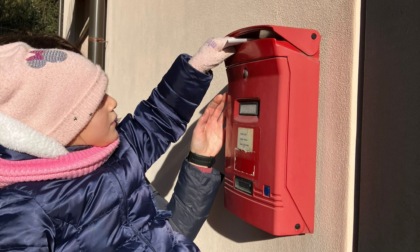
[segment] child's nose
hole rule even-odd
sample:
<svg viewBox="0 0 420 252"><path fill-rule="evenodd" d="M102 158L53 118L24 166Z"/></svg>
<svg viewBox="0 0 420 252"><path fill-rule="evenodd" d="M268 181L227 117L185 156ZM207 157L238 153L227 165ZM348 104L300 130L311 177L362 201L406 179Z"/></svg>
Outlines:
<svg viewBox="0 0 420 252"><path fill-rule="evenodd" d="M107 103L110 109L112 110L116 108L117 106L117 102L112 96L108 95L107 98Z"/></svg>

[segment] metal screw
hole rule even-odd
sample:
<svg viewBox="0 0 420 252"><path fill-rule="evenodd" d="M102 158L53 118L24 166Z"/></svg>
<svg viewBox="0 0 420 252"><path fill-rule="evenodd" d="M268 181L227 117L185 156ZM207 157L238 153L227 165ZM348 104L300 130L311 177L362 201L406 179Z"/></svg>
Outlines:
<svg viewBox="0 0 420 252"><path fill-rule="evenodd" d="M243 71L243 77L244 79L248 78L248 71L249 70L245 69Z"/></svg>
<svg viewBox="0 0 420 252"><path fill-rule="evenodd" d="M296 230L299 230L301 226L299 225L301 224L296 224L295 227Z"/></svg>
<svg viewBox="0 0 420 252"><path fill-rule="evenodd" d="M311 37L314 41L317 37L317 34L316 33L312 33Z"/></svg>

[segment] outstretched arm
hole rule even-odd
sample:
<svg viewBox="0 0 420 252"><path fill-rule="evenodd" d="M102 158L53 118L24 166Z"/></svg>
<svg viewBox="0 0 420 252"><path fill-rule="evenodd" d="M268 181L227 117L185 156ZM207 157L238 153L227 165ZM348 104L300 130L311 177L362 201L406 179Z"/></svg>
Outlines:
<svg viewBox="0 0 420 252"><path fill-rule="evenodd" d="M214 38L202 45L196 54L192 57L185 55L180 56L164 76L158 86L153 91L149 99L140 103L134 113L134 117L129 116L120 123L120 131L135 149L138 154L140 162L144 163L144 171L146 171L157 158L166 151L171 142L175 142L181 137L185 130L188 123L196 108L200 103L209 85L212 78L211 69L221 63L225 59L233 54L234 48L224 48L227 42L227 38Z"/></svg>

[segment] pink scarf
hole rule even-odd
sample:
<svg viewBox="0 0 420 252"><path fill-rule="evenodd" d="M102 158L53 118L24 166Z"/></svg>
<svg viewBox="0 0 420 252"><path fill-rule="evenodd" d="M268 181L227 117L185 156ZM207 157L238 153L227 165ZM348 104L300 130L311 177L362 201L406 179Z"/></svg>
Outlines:
<svg viewBox="0 0 420 252"><path fill-rule="evenodd" d="M110 156L115 150L119 144L119 140L117 140L105 147L93 147L83 150L75 151L59 157L49 159L45 158L17 161L13 161L0 159L0 188L2 188L12 184L20 182L39 181L55 179L69 179L83 176L92 172L98 168L107 161Z"/></svg>

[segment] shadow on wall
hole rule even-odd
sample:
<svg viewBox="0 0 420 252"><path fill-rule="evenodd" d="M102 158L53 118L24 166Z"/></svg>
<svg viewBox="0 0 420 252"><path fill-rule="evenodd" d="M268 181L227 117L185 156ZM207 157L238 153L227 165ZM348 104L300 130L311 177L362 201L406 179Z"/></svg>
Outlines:
<svg viewBox="0 0 420 252"><path fill-rule="evenodd" d="M224 206L224 194L223 185L219 190L210 213L209 217L207 221L210 226L217 232L227 238L238 243L242 243L246 242L268 240L272 239L279 238L256 228L245 222L227 210Z"/></svg>
<svg viewBox="0 0 420 252"><path fill-rule="evenodd" d="M185 133L181 140L177 144L173 146L171 150L168 154L164 162L157 173L154 179L151 183L157 190L162 197L164 197L169 194L170 191L175 182L182 163L188 154L190 149L190 143L192 136L193 130L195 127L197 122L194 122Z"/></svg>
<svg viewBox="0 0 420 252"><path fill-rule="evenodd" d="M217 232L227 238L236 242L246 242L272 239L277 237L260 230L246 223L234 215L224 208L224 196L223 183L220 187L209 215L208 224ZM173 185L176 181L181 164L188 154L193 131L197 122L194 122L186 132L184 136L171 150L168 154L162 166L157 173L152 183L153 187L156 188L160 195L164 196L168 195ZM216 161L214 168L219 170L223 174L225 162L224 154L225 152L223 147L220 152L216 157ZM226 86L218 93L224 93L228 90ZM204 109L199 112L203 115Z"/></svg>

